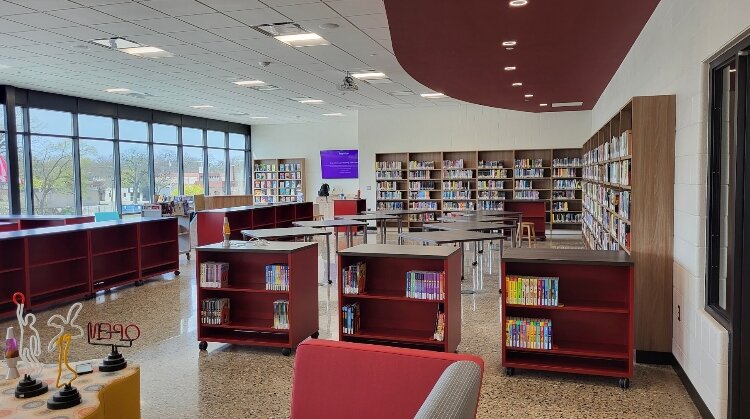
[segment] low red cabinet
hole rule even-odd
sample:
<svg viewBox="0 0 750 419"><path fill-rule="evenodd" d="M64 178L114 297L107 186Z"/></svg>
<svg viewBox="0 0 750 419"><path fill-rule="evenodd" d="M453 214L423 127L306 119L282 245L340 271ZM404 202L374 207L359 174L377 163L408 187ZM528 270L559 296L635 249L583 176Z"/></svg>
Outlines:
<svg viewBox="0 0 750 419"><path fill-rule="evenodd" d="M549 201L539 200L506 200L504 203L504 210L522 212L523 222L532 222L534 226L536 238L542 240L546 240L546 206Z"/></svg>
<svg viewBox="0 0 750 419"><path fill-rule="evenodd" d="M383 244L363 244L339 251L339 277L338 286L340 306L339 316L343 305L358 302L360 309L360 329L354 334L344 333L341 321L339 327L339 340L352 342L369 343L450 352L455 352L461 339L461 300L460 292L461 260L459 249L454 247L393 245ZM417 271L445 271L444 300L417 299L406 297L406 272ZM363 261L366 266L365 289L358 294L345 294L343 288L342 269ZM441 342L433 338L437 314L441 307L445 317L444 338Z"/></svg>
<svg viewBox="0 0 750 419"><path fill-rule="evenodd" d="M7 216L0 216L0 222L13 222L17 223L18 227L17 229L29 229L61 226L87 223L96 221L94 216L58 215L9 215Z"/></svg>
<svg viewBox="0 0 750 419"><path fill-rule="evenodd" d="M358 215L367 210L366 205L366 199L333 199L334 207L334 216L345 215ZM338 227L338 232L346 232L346 227ZM362 228L358 228L358 232L362 230Z"/></svg>
<svg viewBox="0 0 750 419"><path fill-rule="evenodd" d="M197 313L201 313L201 301L208 298L228 298L230 302L229 323L216 325L204 324L199 314L197 321L199 348L206 349L208 341L242 345L280 347L285 356L305 338L318 336L318 244L309 242L270 242L266 245L256 245L251 242L233 242L232 248L225 248L219 243L196 248ZM201 264L206 262L228 263L228 286L223 288L201 288ZM265 267L272 264L283 264L289 267L289 291L266 290ZM289 304L289 329L274 329L274 304L275 300L287 300Z"/></svg>
<svg viewBox="0 0 750 419"><path fill-rule="evenodd" d="M564 249L509 248L505 250L502 262L501 334L502 350L502 364L507 375L515 374L515 368L605 376L620 378L620 387L627 388L633 375L634 351L634 296L633 264L629 256L623 252ZM552 306L508 303L514 292L507 287L509 276L546 277L559 277L558 306ZM551 320L552 349L533 349L507 345L508 332L506 326L507 317Z"/></svg>

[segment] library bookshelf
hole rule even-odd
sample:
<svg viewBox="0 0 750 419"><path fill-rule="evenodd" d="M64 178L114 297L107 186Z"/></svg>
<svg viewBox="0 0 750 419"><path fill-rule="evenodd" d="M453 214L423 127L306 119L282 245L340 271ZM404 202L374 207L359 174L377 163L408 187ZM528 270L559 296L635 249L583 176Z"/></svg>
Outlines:
<svg viewBox="0 0 750 419"><path fill-rule="evenodd" d="M19 229L19 223L17 222L6 222L0 221L0 232L11 231L15 231Z"/></svg>
<svg viewBox="0 0 750 419"><path fill-rule="evenodd" d="M455 211L504 209L509 210L530 209L530 214L524 213L524 218L534 219L537 238L544 239L547 226L551 229L580 229L582 206L581 199L581 149L544 149L540 150L518 150L384 153L376 154L376 210L423 208L438 210L438 213L410 217L407 227L419 228L422 223L432 221L441 214ZM537 205L526 206L522 202L541 202L543 214L539 217ZM507 205L512 202L520 202L515 205Z"/></svg>
<svg viewBox="0 0 750 419"><path fill-rule="evenodd" d="M271 204L214 209L197 212L197 241L199 246L217 243L223 241L223 227L224 217L227 217L230 227L230 240L243 240L241 230L291 227L294 221L309 221L313 219L313 204L309 202L295 203Z"/></svg>
<svg viewBox="0 0 750 419"><path fill-rule="evenodd" d="M525 369L604 376L618 378L621 388L627 388L633 375L634 353L634 275L633 262L625 252L614 252L566 249L542 249L512 248L505 251L502 262L503 293L501 299L501 320L502 364L506 375L514 375L516 369ZM535 349L508 342L509 329L506 322L508 318L521 319L542 319L551 323L551 347L547 349ZM556 305L540 305L534 300L523 303L523 299L509 300L520 295L508 283L509 278L515 276L558 278Z"/></svg>
<svg viewBox="0 0 750 419"><path fill-rule="evenodd" d="M71 215L4 215L0 217L0 222L18 223L18 230L69 225L87 223L95 221L95 217L82 215L81 216Z"/></svg>
<svg viewBox="0 0 750 419"><path fill-rule="evenodd" d="M584 218L583 231L584 241L588 248L627 252L635 261L636 328L636 348L640 351L669 353L672 349L672 300L675 124L675 96L652 96L648 97L635 97L584 144L583 191Z"/></svg>
<svg viewBox="0 0 750 419"><path fill-rule="evenodd" d="M253 183L252 187L254 204L305 202L305 158L290 158L288 159L259 159L253 161Z"/></svg>
<svg viewBox="0 0 750 419"><path fill-rule="evenodd" d="M269 242L263 245L242 241L232 241L230 248L225 248L219 243L196 248L197 311L201 312L201 302L208 298L228 298L230 303L228 323L222 324L205 324L198 315L198 332L199 348L205 351L208 341L240 345L278 347L286 355L303 340L309 337L318 338L318 244L308 242ZM207 262L228 263L228 285L221 288L207 288L201 286L201 264ZM266 286L266 265L281 264L288 266L289 278L288 290L268 290ZM288 304L288 328L274 328L274 301L286 300Z"/></svg>
<svg viewBox="0 0 750 419"><path fill-rule="evenodd" d="M339 340L450 352L455 352L461 338L461 306L460 293L461 257L458 248L452 247L375 244L363 244L339 251L339 276L338 287L340 306L358 302L360 310L360 328L354 333L345 333L341 321L339 327ZM408 271L432 271L445 273L443 299L431 300L406 297L406 281ZM365 288L358 294L344 293L342 268L364 262L366 269ZM434 339L437 313L440 309L444 315L444 337L442 341Z"/></svg>
<svg viewBox="0 0 750 419"><path fill-rule="evenodd" d="M27 295L26 308L35 310L92 296L99 291L131 284L139 285L147 278L170 272L179 273L179 264L177 242L177 219L171 218L147 219L143 218L30 229L0 233L0 252L3 256L0 269L0 317L9 317L15 314L15 306L11 301L12 293L20 291Z"/></svg>

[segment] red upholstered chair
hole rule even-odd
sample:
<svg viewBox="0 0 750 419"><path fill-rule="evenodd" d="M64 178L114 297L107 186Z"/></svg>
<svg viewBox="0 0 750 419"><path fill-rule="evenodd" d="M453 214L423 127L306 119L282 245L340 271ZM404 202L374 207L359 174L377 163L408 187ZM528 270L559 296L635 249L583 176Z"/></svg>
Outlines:
<svg viewBox="0 0 750 419"><path fill-rule="evenodd" d="M476 356L335 341L308 339L298 346L295 360L291 406L291 419L324 418L330 419L373 418L468 418L475 417L483 368L483 360Z"/></svg>

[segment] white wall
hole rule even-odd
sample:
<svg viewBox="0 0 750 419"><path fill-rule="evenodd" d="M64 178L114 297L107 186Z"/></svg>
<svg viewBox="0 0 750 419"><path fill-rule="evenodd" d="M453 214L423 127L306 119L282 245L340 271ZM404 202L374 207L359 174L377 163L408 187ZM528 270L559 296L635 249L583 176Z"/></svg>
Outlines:
<svg viewBox="0 0 750 419"><path fill-rule="evenodd" d="M375 175L374 171L375 153L397 152L497 150L581 147L590 136L590 112L563 112L538 114L498 109L464 103L454 105L428 108L364 110L359 112L360 185L363 195L368 201L368 207L375 207Z"/></svg>
<svg viewBox="0 0 750 419"><path fill-rule="evenodd" d="M750 27L750 0L662 0L648 23L594 109L592 115L592 131L597 129L634 95L676 94L676 161L673 315L673 353L715 417L727 417L727 378L728 334L704 309L705 295L706 250L705 231L706 226L707 108L707 60L735 40ZM677 317L677 305L681 307L681 321Z"/></svg>
<svg viewBox="0 0 750 419"><path fill-rule="evenodd" d="M331 117L331 122L319 123L285 124L275 125L256 125L251 127L251 148L253 159L305 158L306 194L306 199L314 201L321 184L324 182L330 185L332 194L342 192L348 194L356 194L359 184L357 179L322 180L319 150L336 149L357 149L357 117L356 112L343 117Z"/></svg>

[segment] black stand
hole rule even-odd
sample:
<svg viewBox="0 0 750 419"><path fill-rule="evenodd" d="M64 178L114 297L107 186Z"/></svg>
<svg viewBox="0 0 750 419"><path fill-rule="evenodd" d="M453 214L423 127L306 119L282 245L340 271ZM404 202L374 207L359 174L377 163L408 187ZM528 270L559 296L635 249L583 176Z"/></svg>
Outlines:
<svg viewBox="0 0 750 419"><path fill-rule="evenodd" d="M112 349L110 354L108 356L99 367L100 372L112 372L121 370L127 367L127 362L123 356L117 349L117 345L111 345Z"/></svg>
<svg viewBox="0 0 750 419"><path fill-rule="evenodd" d="M30 398L38 396L47 392L48 390L48 385L40 380L32 379L29 374L25 374L24 377L18 384L15 391L15 398Z"/></svg>
<svg viewBox="0 0 750 419"><path fill-rule="evenodd" d="M66 384L60 391L54 394L52 398L48 399L47 404L47 408L51 410L57 410L69 408L77 405L81 403L81 396L77 389L69 384Z"/></svg>

